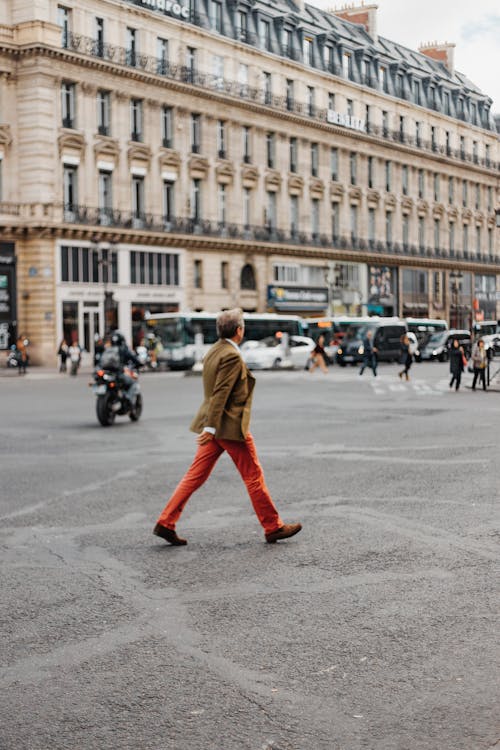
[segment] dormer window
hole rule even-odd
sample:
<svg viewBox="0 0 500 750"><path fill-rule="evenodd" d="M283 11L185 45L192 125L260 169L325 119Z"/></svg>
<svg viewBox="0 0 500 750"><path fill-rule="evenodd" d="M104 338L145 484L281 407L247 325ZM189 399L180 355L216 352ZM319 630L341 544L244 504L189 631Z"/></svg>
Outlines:
<svg viewBox="0 0 500 750"><path fill-rule="evenodd" d="M314 48L313 39L310 37L305 37L303 41L303 55L304 63L309 64L307 65L314 66Z"/></svg>
<svg viewBox="0 0 500 750"><path fill-rule="evenodd" d="M272 50L271 49L271 25L269 21L261 18L259 26L260 36L260 43L262 48L268 51Z"/></svg>

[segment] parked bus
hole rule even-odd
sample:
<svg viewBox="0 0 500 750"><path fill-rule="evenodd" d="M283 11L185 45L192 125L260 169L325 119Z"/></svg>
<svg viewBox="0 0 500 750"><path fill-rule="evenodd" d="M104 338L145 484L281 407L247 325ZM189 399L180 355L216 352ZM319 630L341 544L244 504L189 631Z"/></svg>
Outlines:
<svg viewBox="0 0 500 750"><path fill-rule="evenodd" d="M493 335L500 332L500 322L495 320L490 320L486 321L479 321L473 323L473 333L475 338L486 335Z"/></svg>
<svg viewBox="0 0 500 750"><path fill-rule="evenodd" d="M157 356L158 364L177 370L191 368L195 362L198 354L195 339L195 334L203 334L203 344L199 346L200 352L203 356L217 339L216 326L217 313L199 312L171 313L145 314L145 321L148 328L161 343ZM291 335L304 335L303 321L299 316L289 315L246 313L244 317L245 325L245 340L259 340L281 333L287 333Z"/></svg>
<svg viewBox="0 0 500 750"><path fill-rule="evenodd" d="M420 350L424 348L431 336L435 333L442 332L448 330L448 325L446 320L442 319L410 318L404 318L407 325L408 331L413 332L416 336L418 345Z"/></svg>

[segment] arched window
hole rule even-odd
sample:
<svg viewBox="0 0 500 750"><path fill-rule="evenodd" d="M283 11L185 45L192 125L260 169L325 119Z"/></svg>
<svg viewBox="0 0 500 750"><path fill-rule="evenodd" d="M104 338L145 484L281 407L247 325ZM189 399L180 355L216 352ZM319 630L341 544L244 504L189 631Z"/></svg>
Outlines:
<svg viewBox="0 0 500 750"><path fill-rule="evenodd" d="M241 271L240 282L240 288L243 290L256 290L256 284L255 273L251 264L247 264L243 266Z"/></svg>

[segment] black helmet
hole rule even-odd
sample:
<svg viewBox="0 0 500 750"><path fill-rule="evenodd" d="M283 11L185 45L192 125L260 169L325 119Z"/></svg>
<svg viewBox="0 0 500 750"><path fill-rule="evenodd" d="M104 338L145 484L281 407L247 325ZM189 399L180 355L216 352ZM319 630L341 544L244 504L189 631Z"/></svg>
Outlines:
<svg viewBox="0 0 500 750"><path fill-rule="evenodd" d="M125 339L123 335L117 330L112 333L111 340L111 342L113 346L120 346L124 344L125 343Z"/></svg>

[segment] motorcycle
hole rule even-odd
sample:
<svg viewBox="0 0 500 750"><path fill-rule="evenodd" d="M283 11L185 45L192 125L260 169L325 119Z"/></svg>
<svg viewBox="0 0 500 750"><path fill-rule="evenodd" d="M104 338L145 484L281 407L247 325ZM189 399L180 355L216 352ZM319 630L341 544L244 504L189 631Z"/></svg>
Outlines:
<svg viewBox="0 0 500 750"><path fill-rule="evenodd" d="M117 415L128 415L131 421L135 422L139 420L143 407L143 401L137 373L129 368L124 368L123 375L133 378L133 382L128 389L123 382L120 372L102 369L97 369L94 373L93 391L97 398L96 405L96 412L98 420L102 426L109 426L113 424Z"/></svg>

